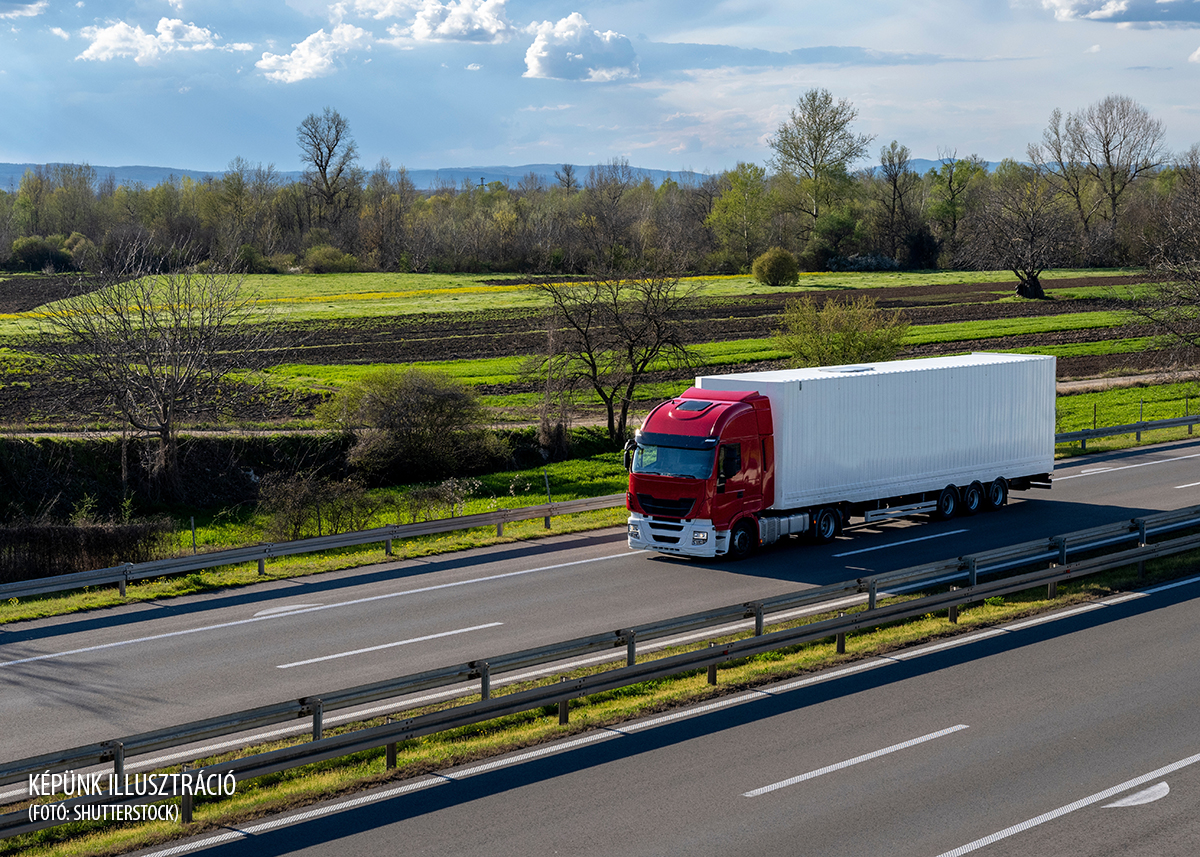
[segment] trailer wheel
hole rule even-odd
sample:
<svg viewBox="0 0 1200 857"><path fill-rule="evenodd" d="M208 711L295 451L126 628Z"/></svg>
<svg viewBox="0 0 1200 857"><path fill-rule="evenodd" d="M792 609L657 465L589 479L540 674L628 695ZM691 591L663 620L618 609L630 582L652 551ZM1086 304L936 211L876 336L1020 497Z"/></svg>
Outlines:
<svg viewBox="0 0 1200 857"><path fill-rule="evenodd" d="M822 544L830 543L834 540L841 528L841 521L840 516L836 508L827 506L819 508L813 517L812 531L815 541Z"/></svg>
<svg viewBox="0 0 1200 857"><path fill-rule="evenodd" d="M733 528L730 534L728 556L734 560L744 559L752 555L758 546L759 540L759 535L756 522L751 519L742 519Z"/></svg>
<svg viewBox="0 0 1200 857"><path fill-rule="evenodd" d="M1007 481L1002 477L998 477L987 486L984 496L984 506L988 509L997 509L1006 504L1009 488Z"/></svg>
<svg viewBox="0 0 1200 857"><path fill-rule="evenodd" d="M974 481L962 490L961 498L962 502L961 507L961 513L965 515L974 515L983 507L984 501L984 489L981 483L977 481Z"/></svg>
<svg viewBox="0 0 1200 857"><path fill-rule="evenodd" d="M956 487L952 485L947 485L940 493L937 499L937 503L934 516L941 520L946 520L952 518L960 511L960 499L958 491Z"/></svg>

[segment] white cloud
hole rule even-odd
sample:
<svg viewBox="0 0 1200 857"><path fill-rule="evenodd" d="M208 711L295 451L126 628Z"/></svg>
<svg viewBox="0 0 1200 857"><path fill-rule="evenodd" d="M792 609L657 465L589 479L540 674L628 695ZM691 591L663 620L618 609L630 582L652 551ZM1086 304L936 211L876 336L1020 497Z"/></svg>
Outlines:
<svg viewBox="0 0 1200 857"><path fill-rule="evenodd" d="M50 31L52 34L64 40L69 40L70 36L66 31L61 28L57 27L53 27Z"/></svg>
<svg viewBox="0 0 1200 857"><path fill-rule="evenodd" d="M358 14L372 17L378 20L397 17L407 17L424 5L424 0L351 0L351 2L340 2L329 8L336 21L348 12L352 11Z"/></svg>
<svg viewBox="0 0 1200 857"><path fill-rule="evenodd" d="M139 26L134 27L123 21L104 27L86 27L81 31L84 38L91 40L91 44L76 59L105 61L120 57L132 56L137 64L143 65L154 61L164 54L179 51L193 51L210 50L216 48L216 38L210 30L176 19L170 19L163 17L158 23L155 34L148 34Z"/></svg>
<svg viewBox="0 0 1200 857"><path fill-rule="evenodd" d="M13 19L23 17L35 17L45 11L49 5L48 0L39 0L33 3L23 2L11 2L11 0L0 0L0 19Z"/></svg>
<svg viewBox="0 0 1200 857"><path fill-rule="evenodd" d="M1098 53L1101 51L1101 47L1098 43L1088 48L1085 52L1090 53Z"/></svg>
<svg viewBox="0 0 1200 857"><path fill-rule="evenodd" d="M370 48L371 36L366 31L348 24L339 24L328 34L322 29L306 38L303 42L293 45L293 49L289 54L279 55L265 52L255 66L262 70L268 79L288 83L292 83L311 78L328 75L334 71L334 57L358 48Z"/></svg>
<svg viewBox="0 0 1200 857"><path fill-rule="evenodd" d="M1085 20L1114 23L1122 27L1135 28L1187 28L1200 27L1200 4L1191 0L1041 0L1043 8L1053 11L1055 18L1060 21Z"/></svg>
<svg viewBox="0 0 1200 857"><path fill-rule="evenodd" d="M414 3L400 3L393 0L357 0L354 6L356 11L380 10L373 17L412 17L411 25L393 25L387 29L397 44L407 40L445 42L499 43L509 40L516 31L506 18L505 7L506 0L449 0L445 3L435 0L420 0ZM333 11L344 14L346 7L340 3Z"/></svg>
<svg viewBox="0 0 1200 857"><path fill-rule="evenodd" d="M1200 63L1200 48L1196 48L1198 49L1190 55L1188 59L1189 62Z"/></svg>
<svg viewBox="0 0 1200 857"><path fill-rule="evenodd" d="M482 65L475 63L471 63L465 67L466 70L477 71L482 69Z"/></svg>
<svg viewBox="0 0 1200 857"><path fill-rule="evenodd" d="M596 81L606 81L639 76L637 57L629 38L613 31L600 32L593 29L580 13L575 12L555 23L547 21L529 26L529 31L535 34L534 41L527 50L525 58L527 68L524 77Z"/></svg>

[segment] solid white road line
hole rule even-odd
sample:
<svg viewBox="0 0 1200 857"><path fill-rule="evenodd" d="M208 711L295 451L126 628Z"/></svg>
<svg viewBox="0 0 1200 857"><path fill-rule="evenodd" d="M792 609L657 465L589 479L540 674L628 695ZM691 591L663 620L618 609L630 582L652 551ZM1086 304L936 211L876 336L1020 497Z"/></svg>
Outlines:
<svg viewBox="0 0 1200 857"><path fill-rule="evenodd" d="M1128 790L1165 776L1200 761L1200 754L1196 754L1115 786L1007 828L938 856L941 857L957 857L974 851L1096 803L1106 800Z"/></svg>
<svg viewBox="0 0 1200 857"><path fill-rule="evenodd" d="M323 656L276 666L280 669L284 669L332 660L430 640L453 636L473 631L500 626L503 622L492 622L475 626L427 635L419 637Z"/></svg>
<svg viewBox="0 0 1200 857"><path fill-rule="evenodd" d="M1053 481L1058 482L1090 475L1097 475L1142 467L1191 459L1200 457L1200 453L1189 455L1155 460L1122 466L1102 469L1090 469L1071 475L1062 476L1054 475Z"/></svg>
<svg viewBox="0 0 1200 857"><path fill-rule="evenodd" d="M1183 485L1175 486L1176 489L1184 489L1193 487L1200 486L1200 482L1194 482L1186 484Z"/></svg>
<svg viewBox="0 0 1200 857"><path fill-rule="evenodd" d="M743 793L743 797L755 797L812 779L924 743L969 728L966 724L961 724L903 742L844 761Z"/></svg>
<svg viewBox="0 0 1200 857"><path fill-rule="evenodd" d="M645 551L627 551L617 555L611 555L541 567L491 575L473 579L433 585L329 604L301 608L243 619L101 644L0 662L0 667L7 667L157 640L215 630L349 606L504 579L590 563L627 557Z"/></svg>
<svg viewBox="0 0 1200 857"><path fill-rule="evenodd" d="M968 529L958 529L951 531L910 539L878 546L860 549L841 553L833 554L835 558L850 556L886 549L918 542L930 540L968 532Z"/></svg>

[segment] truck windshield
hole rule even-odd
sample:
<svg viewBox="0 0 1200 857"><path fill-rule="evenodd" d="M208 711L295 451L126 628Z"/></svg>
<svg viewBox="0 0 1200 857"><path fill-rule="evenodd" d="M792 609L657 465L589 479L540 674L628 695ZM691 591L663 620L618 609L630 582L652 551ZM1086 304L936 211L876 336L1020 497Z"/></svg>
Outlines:
<svg viewBox="0 0 1200 857"><path fill-rule="evenodd" d="M698 479L707 479L712 475L715 457L713 449L687 449L665 446L639 444L633 458L632 472L636 473Z"/></svg>

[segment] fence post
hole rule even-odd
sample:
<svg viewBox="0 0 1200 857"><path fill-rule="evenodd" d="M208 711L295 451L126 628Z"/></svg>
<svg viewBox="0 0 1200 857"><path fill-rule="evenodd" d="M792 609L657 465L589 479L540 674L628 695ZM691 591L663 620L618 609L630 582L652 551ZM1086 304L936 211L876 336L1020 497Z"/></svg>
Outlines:
<svg viewBox="0 0 1200 857"><path fill-rule="evenodd" d="M1139 410L1139 419L1138 423L1139 427L1136 433L1136 441L1141 442L1141 425L1144 420L1144 398L1140 401Z"/></svg>
<svg viewBox="0 0 1200 857"><path fill-rule="evenodd" d="M569 722L569 701L565 699L558 702L558 713L559 725L567 725ZM560 684L568 681L567 677L560 677Z"/></svg>

